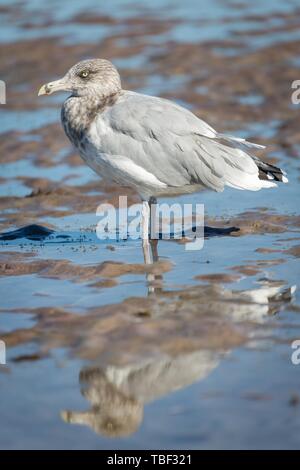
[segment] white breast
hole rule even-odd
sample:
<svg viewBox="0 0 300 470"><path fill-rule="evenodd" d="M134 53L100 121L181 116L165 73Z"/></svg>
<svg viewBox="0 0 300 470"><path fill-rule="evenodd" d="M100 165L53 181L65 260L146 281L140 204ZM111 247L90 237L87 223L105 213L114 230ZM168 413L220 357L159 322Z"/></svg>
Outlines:
<svg viewBox="0 0 300 470"><path fill-rule="evenodd" d="M99 118L97 120L97 126L94 121L90 127L80 150L81 156L88 165L98 174L103 177L108 179L113 180L113 174L110 167L108 159L108 155L102 151L102 142L103 138L107 133L111 132L111 129L103 119Z"/></svg>

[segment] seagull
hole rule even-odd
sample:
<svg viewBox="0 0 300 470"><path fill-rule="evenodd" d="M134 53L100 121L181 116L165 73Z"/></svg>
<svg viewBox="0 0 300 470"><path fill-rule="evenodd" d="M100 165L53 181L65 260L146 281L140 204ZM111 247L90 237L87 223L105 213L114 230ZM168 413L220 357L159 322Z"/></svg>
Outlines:
<svg viewBox="0 0 300 470"><path fill-rule="evenodd" d="M49 95L57 91L71 92L70 96L63 103L61 115L62 124L66 134L85 162L104 179L134 189L142 199L141 230L143 244L148 244L150 212L158 197L168 197L197 192L204 188L220 192L227 186L240 190L256 191L277 186L277 182L288 183L286 173L278 167L262 161L257 157L247 152L251 149L264 148L264 146L252 143L244 139L220 133L190 111L169 100L122 89L120 76L116 68L110 61L103 59L82 60L72 67L63 78L47 83L40 88L38 95Z"/></svg>

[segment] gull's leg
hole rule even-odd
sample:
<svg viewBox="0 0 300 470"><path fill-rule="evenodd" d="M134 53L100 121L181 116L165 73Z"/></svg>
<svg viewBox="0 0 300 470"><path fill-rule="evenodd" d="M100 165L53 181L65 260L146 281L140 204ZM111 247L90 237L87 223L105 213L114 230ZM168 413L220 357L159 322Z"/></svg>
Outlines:
<svg viewBox="0 0 300 470"><path fill-rule="evenodd" d="M152 235L156 236L156 206L157 202L156 198L152 197L147 201L144 200L142 204L141 225L141 235L143 241L149 241L149 232L150 234L150 239ZM150 232L149 230L150 227Z"/></svg>
<svg viewBox="0 0 300 470"><path fill-rule="evenodd" d="M156 238L156 209L157 201L155 197L150 197L149 201L143 201L142 210L141 227L141 231L143 243L144 260L146 264L151 264L157 260L153 255L153 247L157 245L152 245L151 240L149 245L149 227L150 229L150 238ZM151 254L150 251L150 244L151 244ZM150 257L152 253L152 258Z"/></svg>
<svg viewBox="0 0 300 470"><path fill-rule="evenodd" d="M149 241L149 223L150 209L148 201L143 201L142 204L141 223L141 236L143 241Z"/></svg>
<svg viewBox="0 0 300 470"><path fill-rule="evenodd" d="M143 250L144 260L145 264L149 265L154 263L151 257L151 252L152 244L150 247L149 236L149 229L150 209L151 205L147 201L143 201L142 212L141 226L142 238ZM148 294L154 293L154 288L151 284L155 278L152 273L146 273L146 277L148 285Z"/></svg>
<svg viewBox="0 0 300 470"><path fill-rule="evenodd" d="M143 201L142 205L141 222L141 233L143 249L144 258L145 264L151 264L150 246L149 241L149 221L150 209L148 201Z"/></svg>
<svg viewBox="0 0 300 470"><path fill-rule="evenodd" d="M150 213L150 239L153 239L157 238L156 216L157 200L155 197L150 197L149 201Z"/></svg>
<svg viewBox="0 0 300 470"><path fill-rule="evenodd" d="M143 247L144 260L145 264L152 264L158 260L158 254L157 247L158 241L157 237L156 220L156 206L157 202L155 198L151 197L148 202L144 201L142 209L142 218L141 225L142 229ZM161 276L155 276L153 273L149 272L146 275L148 286L148 295L153 294L156 289L152 284L155 280ZM150 222L150 241L149 238L149 220Z"/></svg>

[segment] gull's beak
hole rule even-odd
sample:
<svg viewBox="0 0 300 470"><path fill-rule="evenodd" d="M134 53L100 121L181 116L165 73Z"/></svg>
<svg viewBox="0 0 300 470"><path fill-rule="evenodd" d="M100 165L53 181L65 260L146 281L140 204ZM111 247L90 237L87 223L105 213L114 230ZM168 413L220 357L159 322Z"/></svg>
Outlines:
<svg viewBox="0 0 300 470"><path fill-rule="evenodd" d="M45 95L49 95L55 92L60 91L71 91L69 86L64 78L45 84L39 89L38 96Z"/></svg>

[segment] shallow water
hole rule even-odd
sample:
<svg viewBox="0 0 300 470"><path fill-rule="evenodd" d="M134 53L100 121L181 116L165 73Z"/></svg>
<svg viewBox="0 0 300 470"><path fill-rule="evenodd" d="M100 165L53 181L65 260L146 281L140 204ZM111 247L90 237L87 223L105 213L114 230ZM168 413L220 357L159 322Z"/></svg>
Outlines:
<svg viewBox="0 0 300 470"><path fill-rule="evenodd" d="M45 4L31 0L24 3L0 1L0 27L2 78L7 83L7 104L1 106L0 234L35 224L55 231L50 236L35 227L0 241L0 339L6 343L6 365L0 365L0 448L79 448L91 449L161 448L300 448L300 419L299 366L292 364L292 342L300 337L300 300L298 287L300 246L298 105L291 105L291 82L299 78L299 2L172 1L162 0L138 2L115 0L100 6L95 0ZM160 260L145 267L140 240L99 240L95 235L97 205L105 201L117 206L120 189L101 180L85 166L69 144L59 124L59 111L62 95L38 100L36 93L41 84L63 74L69 66L84 57L101 55L114 61L119 68L126 88L177 100L223 132L243 136L269 147L257 155L286 169L291 183L256 193L240 192L228 189L222 195L206 192L176 199L182 203L205 203L205 226L212 227L201 251L187 251L179 240L160 240L153 246ZM137 196L127 190L129 204L139 202ZM222 235L229 227L238 227L240 231Z"/></svg>

